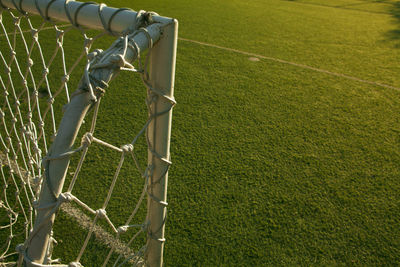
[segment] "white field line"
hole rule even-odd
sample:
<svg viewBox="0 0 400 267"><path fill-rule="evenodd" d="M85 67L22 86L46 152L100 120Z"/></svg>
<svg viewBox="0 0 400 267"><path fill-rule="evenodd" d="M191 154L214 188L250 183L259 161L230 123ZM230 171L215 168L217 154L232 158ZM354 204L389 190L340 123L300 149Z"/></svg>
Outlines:
<svg viewBox="0 0 400 267"><path fill-rule="evenodd" d="M204 42L189 39L181 37L178 37L179 40L205 46L224 50L249 56L257 57L263 59L281 63L294 66L305 69L311 70L322 73L351 80L367 84L386 88L395 90L400 92L400 88L390 85L378 82L372 81L367 80L344 74L318 68L302 64L280 59L278 58L270 57L258 54L231 48L221 46ZM71 24L63 24L65 25L56 26L59 28L71 26ZM51 26L50 27L46 27L41 30L47 30L55 28ZM22 32L26 33L31 31L30 30L24 31ZM0 34L0 36L4 36L6 34ZM7 33L10 35L14 33Z"/></svg>
<svg viewBox="0 0 400 267"><path fill-rule="evenodd" d="M363 79L344 74L330 71L310 66L302 64L284 60L276 58L265 56L253 53L225 47L213 44L203 42L184 38L180 37L179 40L193 43L201 45L220 49L249 56L261 58L263 59L281 63L298 67L305 69L312 70L317 72L324 73L329 75L348 79L363 83L395 90L400 91L400 88L386 84L378 82L370 81Z"/></svg>
<svg viewBox="0 0 400 267"><path fill-rule="evenodd" d="M93 219L88 216L79 209L75 207L70 203L65 203L61 206L61 210L74 219L78 224L82 228L88 231L92 228L90 227L94 227L93 233L98 240L102 243L110 248L114 248L114 252L127 258L135 253L135 252L120 240L116 238L111 234L105 230L100 226L96 224L93 226Z"/></svg>
<svg viewBox="0 0 400 267"><path fill-rule="evenodd" d="M97 239L103 244L111 248L114 248L114 252L120 255L122 255L126 258L134 254L134 251L120 240L116 238L97 224L93 225L93 219L91 218L79 209L75 207L70 203L65 203L61 206L61 210L75 220L80 227L88 231L93 227L93 233ZM0 151L0 164L8 165L7 155ZM7 166L15 172L13 173L18 173L18 168L15 162L11 160L11 166ZM22 173L24 179L31 179L28 172L20 167L19 169Z"/></svg>

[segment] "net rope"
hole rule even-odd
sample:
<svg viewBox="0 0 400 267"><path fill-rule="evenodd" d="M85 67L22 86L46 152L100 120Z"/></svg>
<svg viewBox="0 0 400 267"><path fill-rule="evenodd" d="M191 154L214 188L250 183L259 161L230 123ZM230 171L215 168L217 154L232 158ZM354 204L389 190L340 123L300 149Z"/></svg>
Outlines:
<svg viewBox="0 0 400 267"><path fill-rule="evenodd" d="M56 0L51 0L43 11L35 0L35 4L43 19L38 28L34 28L30 15L23 11L21 1L13 3L17 11L11 11L0 2L0 24L2 37L0 55L0 63L5 70L5 75L0 75L0 85L2 92L0 115L0 146L2 147L0 155L2 190L0 197L0 211L7 215L7 221L1 220L0 231L8 231L8 238L0 242L0 265L11 266L28 262L34 266L81 266L80 262L95 231L99 220L104 220L112 230L117 240L124 234L130 233L131 237L125 245L125 253L120 252L114 263L110 262L113 254L118 248L112 244L102 266L122 266L128 263L139 266L146 264L144 259L149 241L134 251L128 249L134 240L141 234L146 233L149 239L155 239L156 233L149 231L149 220L143 219L141 224L133 224L132 222L139 208L144 202L146 196L166 209L167 203L160 200L152 193L152 187L165 176L171 164L170 160L157 154L147 134L149 124L157 117L170 111L175 104L175 100L164 94L162 89L152 87L149 79L148 64L153 42L145 27L151 24L151 14L140 10L136 18L137 27L134 31L125 33L115 41L111 47L104 51L98 49L91 51L92 44L105 34L118 35L110 29L114 17L127 8L117 9L107 21L102 15L104 4L98 5L98 14L105 30L91 38L77 22L77 17L83 6L94 3L90 2L83 3L71 15L68 6L71 0L66 0L64 6L71 25L59 25L48 17L49 6ZM149 117L131 143L123 145L111 144L97 137L95 129L102 96L116 73L121 70L138 73L147 89L146 103ZM62 206L70 202L75 203L83 210L92 215L91 226L75 259L68 264L61 264L59 260L51 260L52 250L57 241L51 236L47 250L45 264L32 263L27 254L31 241L40 229L42 225L33 226L36 211L46 210L48 215L42 224L49 220ZM100 208L93 208L83 202L73 192L87 154L93 143L120 153L120 158L105 199ZM54 102L60 98L69 103L73 97L89 91L93 105L93 115L89 131L83 135L80 146L56 155L52 155L50 144L57 134L57 111ZM106 213L122 167L127 160L132 160L144 181L142 191L130 215L123 225L116 225ZM57 195L49 178L48 167L50 162L69 157L81 152L76 169L66 190ZM153 166L141 167L135 152L135 144L141 136L145 136L149 151L153 157L163 161L165 168L160 177L153 177ZM76 29L81 32L84 42L83 48L76 60L68 67L64 47L64 37L67 33ZM56 46L53 51L44 51L39 40L40 33L48 28L48 23L57 35ZM69 87L70 76L79 65L82 60L86 61L83 76L76 91L71 94ZM148 38L149 51L143 65L140 48L133 40L138 33L144 33ZM56 59L62 61L62 73L61 82L57 85L51 83L49 77L51 67L56 64ZM39 206L38 197L43 186L47 186L53 194L54 202ZM169 108L160 112L155 109L153 104L162 97L170 103ZM137 67L126 61L126 55L128 50L137 55ZM8 30L3 20L5 13L9 14L13 24L12 31ZM93 72L104 69L109 70L108 77L99 79ZM14 238L23 236L24 243L17 246L16 252L12 246ZM38 78L33 64L41 65L42 73ZM22 31L21 20L28 26L28 31ZM3 46L8 48L9 56L3 53ZM34 50L39 56L39 60L33 60ZM22 52L16 49L22 43L23 47ZM51 52L48 61L45 52ZM48 97L46 103L42 99L44 95ZM45 93L38 90L44 87ZM165 224L165 217L160 228ZM28 39L26 32L31 33ZM17 85L16 80L22 83ZM16 227L22 225L22 229Z"/></svg>

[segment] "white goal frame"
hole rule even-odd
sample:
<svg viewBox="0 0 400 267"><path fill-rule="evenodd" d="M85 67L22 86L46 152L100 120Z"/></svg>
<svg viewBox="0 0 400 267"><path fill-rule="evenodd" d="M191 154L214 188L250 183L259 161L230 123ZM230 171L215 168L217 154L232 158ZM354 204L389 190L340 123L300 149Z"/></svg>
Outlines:
<svg viewBox="0 0 400 267"><path fill-rule="evenodd" d="M163 266L164 236L166 215L168 168L170 161L170 144L172 113L172 107L174 103L174 86L178 25L177 20L156 15L152 16L153 23L144 31L135 36L135 42L141 51L147 49L150 44L154 44L149 55L149 71L148 86L158 93L157 101L151 104L153 109L159 113L148 125L148 141L151 145L148 151L148 165L152 167L152 175L157 181L152 187L152 194L148 198L147 221L149 221L148 238L147 262L148 266ZM74 23L81 26L92 29L106 30L116 35L135 29L138 12L126 9L118 9L104 6L99 15L99 4L84 4L78 2L66 0L8 0L1 0L0 4L5 7L19 11L44 16L38 11L37 4L42 11L46 10L48 18L58 21L71 22L71 16ZM57 135L52 145L50 156L61 155L70 149L74 143L80 127L87 112L92 103L92 95L88 92L72 99L67 108L58 129ZM38 210L33 232L38 227L41 234L34 237L26 254L33 262L25 262L25 266L43 266L48 247L55 215L53 214L49 224L43 222L48 212ZM57 196L61 194L69 162L69 156L49 163L48 169L51 182ZM39 200L39 206L50 205L54 200L54 194L44 185ZM65 6L67 2L70 15L65 13ZM136 56L127 54L127 58L131 57ZM39 235L45 238L37 238Z"/></svg>

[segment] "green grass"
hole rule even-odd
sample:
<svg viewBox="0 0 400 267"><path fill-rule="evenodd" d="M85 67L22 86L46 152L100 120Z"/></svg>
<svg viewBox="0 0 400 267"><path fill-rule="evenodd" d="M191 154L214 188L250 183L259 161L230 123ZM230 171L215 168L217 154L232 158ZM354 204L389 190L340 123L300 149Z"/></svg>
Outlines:
<svg viewBox="0 0 400 267"><path fill-rule="evenodd" d="M170 170L168 194L168 220L166 226L165 266L396 266L400 264L400 180L400 91L376 86L265 59L255 62L249 61L246 55L180 40L178 47L175 93L178 104L174 109L171 150L173 164ZM253 53L399 87L400 6L398 1L327 1L318 0L190 1L136 1L120 0L107 2L108 6L129 6L135 9L152 10L179 20L181 37ZM104 96L97 132L101 139L117 144L129 142L145 120L144 90L139 79L123 73ZM119 156L95 146L88 156L85 179L78 180L75 194L95 208L101 206ZM128 197L139 195L142 179L129 177L136 171L129 165L122 170L122 177L109 211L111 219L121 223L130 215L125 206L133 206L134 200ZM62 215L57 226L59 238L68 249L57 248L58 256L72 260L84 235L69 218ZM90 253L81 261L87 266L97 266L96 256L104 256L107 250L102 244L91 242ZM139 146L140 154L145 154L145 148ZM98 45L104 48L107 42L100 41Z"/></svg>

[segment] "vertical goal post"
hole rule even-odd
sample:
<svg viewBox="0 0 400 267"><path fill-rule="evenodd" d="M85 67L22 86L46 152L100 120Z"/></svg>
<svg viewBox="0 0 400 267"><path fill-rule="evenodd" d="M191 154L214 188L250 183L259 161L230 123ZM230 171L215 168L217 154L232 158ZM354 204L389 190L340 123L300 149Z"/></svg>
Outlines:
<svg viewBox="0 0 400 267"><path fill-rule="evenodd" d="M23 266L81 266L79 261L91 235L90 230L77 260L68 264L56 264L51 258L53 244L52 231L56 212L64 202L75 201L95 216L93 226L98 219L104 218L112 227L117 236L129 226L115 227L106 214L105 210L112 192L112 185L104 205L100 209L94 210L87 206L71 193L77 174L73 179L68 190L64 190L64 182L66 177L71 155L78 152L82 153L78 167L82 164L90 143L95 142L105 145L121 153L121 166L125 155L132 153L135 140L145 132L148 149L147 167L144 174L148 180L145 185L147 196L147 213L143 229L148 233L144 252L145 266L163 266L163 259L165 223L166 219L168 170L170 165L170 145L172 109L175 103L174 96L174 86L178 25L177 20L160 16L151 12L138 12L125 8L113 8L91 2L84 3L70 0L0 0L0 8L16 10L24 16L39 15L46 21L58 21L70 23L75 27L99 30L119 37L108 50L90 52L90 46L85 47L88 59L82 78L77 89L66 106L64 113L48 153L42 157L44 169L39 196L32 204L35 208L35 216L27 240L17 248L20 255L18 265ZM119 148L97 139L93 136L100 99L111 81L123 70L138 72L141 76L147 90L148 120L142 130L135 138L132 144L125 145ZM85 140L78 149L72 149L84 118L90 109L95 113L90 132L84 135ZM144 66L140 63L138 68L130 64L140 57L140 52L149 49ZM2 164L8 164L11 171L13 164L19 164L8 155L0 157ZM10 150L12 143L3 142L4 149ZM0 131L3 140L10 137L6 129L6 134ZM103 266L107 266L107 262L113 250L111 250Z"/></svg>

